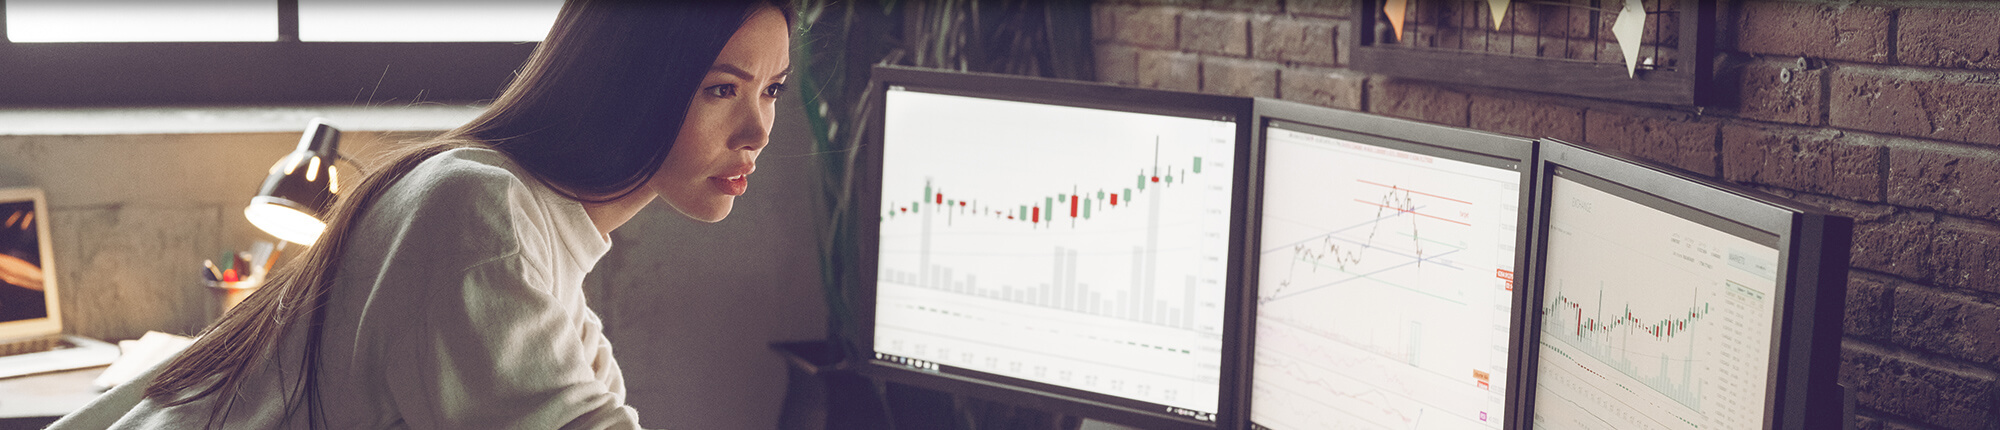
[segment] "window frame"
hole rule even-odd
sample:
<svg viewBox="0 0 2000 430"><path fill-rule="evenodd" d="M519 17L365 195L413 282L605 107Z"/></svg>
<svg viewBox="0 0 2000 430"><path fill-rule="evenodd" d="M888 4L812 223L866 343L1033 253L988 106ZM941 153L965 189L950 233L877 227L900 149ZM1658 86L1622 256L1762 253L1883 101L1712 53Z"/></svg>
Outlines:
<svg viewBox="0 0 2000 430"><path fill-rule="evenodd" d="M179 105L272 105L331 104L400 106L421 103L463 104L490 101L506 86L539 42L303 42L298 39L298 0L278 0L279 40L268 42L101 42L17 43L0 36L0 107ZM0 0L0 35L7 34L5 0Z"/></svg>

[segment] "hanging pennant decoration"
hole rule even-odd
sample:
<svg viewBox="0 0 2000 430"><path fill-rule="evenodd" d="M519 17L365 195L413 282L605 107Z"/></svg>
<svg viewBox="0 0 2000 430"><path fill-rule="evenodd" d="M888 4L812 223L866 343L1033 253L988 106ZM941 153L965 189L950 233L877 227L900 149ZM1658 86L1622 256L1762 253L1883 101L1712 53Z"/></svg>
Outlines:
<svg viewBox="0 0 2000 430"><path fill-rule="evenodd" d="M1400 41L1403 34L1404 20L1407 12L1408 0L1387 0L1382 10L1388 17L1393 30L1396 40Z"/></svg>
<svg viewBox="0 0 2000 430"><path fill-rule="evenodd" d="M1646 12L1640 0L1625 0L1623 9L1619 13L1611 27L1611 31L1622 52L1628 71L1628 77L1636 77L1636 70L1640 48L1643 42L1643 28L1646 17Z"/></svg>
<svg viewBox="0 0 2000 430"><path fill-rule="evenodd" d="M1494 25L1494 29L1497 30L1501 27L1508 9L1510 8L1511 0L1487 0Z"/></svg>

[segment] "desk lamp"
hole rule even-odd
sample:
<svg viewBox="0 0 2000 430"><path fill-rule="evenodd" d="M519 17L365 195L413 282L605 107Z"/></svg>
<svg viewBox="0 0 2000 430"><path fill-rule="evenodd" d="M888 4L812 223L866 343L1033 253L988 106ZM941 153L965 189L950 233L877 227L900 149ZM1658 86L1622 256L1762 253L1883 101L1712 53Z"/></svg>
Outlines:
<svg viewBox="0 0 2000 430"><path fill-rule="evenodd" d="M325 228L323 217L327 216L335 197L340 191L339 177L333 166L339 158L337 147L340 131L315 117L309 124L296 149L272 166L258 193L243 211L252 224L281 239L304 245L312 245Z"/></svg>

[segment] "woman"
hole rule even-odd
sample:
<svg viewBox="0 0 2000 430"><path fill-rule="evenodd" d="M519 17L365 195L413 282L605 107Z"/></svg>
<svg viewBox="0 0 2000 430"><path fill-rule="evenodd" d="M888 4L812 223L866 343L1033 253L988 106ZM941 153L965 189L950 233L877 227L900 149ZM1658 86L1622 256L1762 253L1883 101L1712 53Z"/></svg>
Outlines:
<svg viewBox="0 0 2000 430"><path fill-rule="evenodd" d="M678 3L631 0L572 0L516 79L483 116L430 142L399 150L336 203L326 232L306 255L272 275L263 288L208 329L188 351L57 423L55 428L636 428L637 414L624 404L622 379L596 315L584 306L581 279L609 248L609 234L657 197L691 218L712 222L728 216L735 196L742 194L772 125L776 99L789 72L789 9L774 0Z"/></svg>

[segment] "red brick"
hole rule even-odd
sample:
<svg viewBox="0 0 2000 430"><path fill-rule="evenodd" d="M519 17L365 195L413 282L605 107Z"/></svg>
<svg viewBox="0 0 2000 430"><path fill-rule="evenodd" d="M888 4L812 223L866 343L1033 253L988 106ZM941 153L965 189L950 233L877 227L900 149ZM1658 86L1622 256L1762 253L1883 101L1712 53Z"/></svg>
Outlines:
<svg viewBox="0 0 2000 430"><path fill-rule="evenodd" d="M1923 286L1904 284L1895 289L1894 307L1891 332L1892 341L1898 344L1982 364L2000 363L2000 306L1972 297Z"/></svg>
<svg viewBox="0 0 2000 430"><path fill-rule="evenodd" d="M1165 48L1177 48L1181 13L1179 9L1166 7L1126 7L1114 18L1115 25L1112 29L1113 40L1123 43L1142 47Z"/></svg>
<svg viewBox="0 0 2000 430"><path fill-rule="evenodd" d="M1109 4L1100 2L1091 4L1092 16L1092 42L1115 41L1119 28L1119 18L1132 13L1133 9L1127 5Z"/></svg>
<svg viewBox="0 0 2000 430"><path fill-rule="evenodd" d="M1768 121L1807 125L1824 125L1825 100L1824 91L1828 72L1824 68L1810 69L1801 66L1802 61L1764 61L1750 63L1745 66L1738 77L1740 92L1738 111L1739 117Z"/></svg>
<svg viewBox="0 0 2000 430"><path fill-rule="evenodd" d="M1358 111L1362 109L1362 104L1368 77L1364 74L1342 70L1294 68L1284 68L1279 70L1279 80L1280 84L1279 97L1288 100L1347 110Z"/></svg>
<svg viewBox="0 0 2000 430"><path fill-rule="evenodd" d="M1659 114L1637 115L1591 109L1586 112L1585 138L1588 143L1621 151L1645 159L1712 177L1718 173L1718 124L1702 122L1695 118L1677 114Z"/></svg>
<svg viewBox="0 0 2000 430"><path fill-rule="evenodd" d="M1751 53L1786 55L1880 63L1887 62L1890 51L1888 44L1893 13L1890 9L1872 6L1770 1L1744 1L1740 24L1741 34L1737 39L1740 50Z"/></svg>
<svg viewBox="0 0 2000 430"><path fill-rule="evenodd" d="M2000 29L2000 11L1988 9L1903 9L1898 19L1897 56L1900 63L1955 68L1993 69L2000 68L2000 38L1990 36L1996 29Z"/></svg>
<svg viewBox="0 0 2000 430"><path fill-rule="evenodd" d="M1096 44L1094 51L1095 61L1094 65L1097 81L1125 85L1136 85L1138 81L1138 53L1136 49L1124 46L1112 44Z"/></svg>
<svg viewBox="0 0 2000 430"><path fill-rule="evenodd" d="M1338 65L1337 38L1339 27L1338 21L1307 18L1293 18L1265 16L1251 19L1251 42L1255 58L1267 60L1322 65Z"/></svg>
<svg viewBox="0 0 2000 430"><path fill-rule="evenodd" d="M1898 210L1884 210L1855 217L1854 241L1851 251L1851 266L1892 274L1909 279L1924 281L1931 278L1934 265L1929 255L1937 220L1935 214Z"/></svg>
<svg viewBox="0 0 2000 430"><path fill-rule="evenodd" d="M1988 148L1911 142L1892 146L1889 150L1888 160L1887 197L1890 203L1906 206L1934 209L1953 214L1990 219L2000 219L2000 150Z"/></svg>
<svg viewBox="0 0 2000 430"><path fill-rule="evenodd" d="M1354 7L1353 0L1287 0L1285 4L1286 12L1299 15L1330 17L1347 17L1353 14Z"/></svg>
<svg viewBox="0 0 2000 430"><path fill-rule="evenodd" d="M1188 12L1182 16L1180 49L1187 51L1243 57L1248 57L1248 15L1240 13L1216 12Z"/></svg>
<svg viewBox="0 0 2000 430"><path fill-rule="evenodd" d="M1855 416L1855 425L1853 430L1883 430L1883 422L1859 412Z"/></svg>
<svg viewBox="0 0 2000 430"><path fill-rule="evenodd" d="M1207 58L1202 60L1202 92L1247 97L1275 97L1277 93L1277 65L1266 62L1220 58Z"/></svg>
<svg viewBox="0 0 2000 430"><path fill-rule="evenodd" d="M1745 125L1730 125L1722 128L1722 145L1723 177L1731 181L1767 184L1812 193L1826 194L1863 201L1884 201L1882 171L1885 164L1882 146L1871 138L1827 129L1807 129Z"/></svg>
<svg viewBox="0 0 2000 430"><path fill-rule="evenodd" d="M1530 138L1554 138L1575 143L1583 142L1584 132L1584 109L1575 107L1529 100L1521 97L1473 95L1470 100L1470 128Z"/></svg>
<svg viewBox="0 0 2000 430"><path fill-rule="evenodd" d="M2000 414L1995 411L1995 375L1990 371L1887 350L1862 343L1849 341L1842 344L1839 382L1856 390L1857 405L1917 420L1930 425L1952 430L1986 430L1988 420L2000 419Z"/></svg>
<svg viewBox="0 0 2000 430"><path fill-rule="evenodd" d="M1468 125L1469 96L1465 93L1454 91L1417 81L1398 79L1371 79L1368 83L1367 110L1374 113L1454 126L1464 127Z"/></svg>
<svg viewBox="0 0 2000 430"><path fill-rule="evenodd" d="M1934 266L1930 253L1938 219L1934 213L1906 209L1885 205L1863 203L1782 189L1765 188L1765 191L1818 207L1854 220L1853 238L1850 253L1852 267L1893 275L1901 278L1929 282Z"/></svg>
<svg viewBox="0 0 2000 430"><path fill-rule="evenodd" d="M1137 85L1144 87L1193 92L1199 90L1201 82L1199 55L1169 51L1149 50L1140 50L1137 55Z"/></svg>
<svg viewBox="0 0 2000 430"><path fill-rule="evenodd" d="M1938 225L1930 253L1934 268L1931 280L1935 285L1961 288L2000 294L2000 257L2000 227L1990 223L1962 219L1944 218Z"/></svg>
<svg viewBox="0 0 2000 430"><path fill-rule="evenodd" d="M2000 84L1992 74L1956 73L1911 69L1867 67L1842 67L1834 70L1831 82L1829 125L1834 126L1925 138L2000 145Z"/></svg>
<svg viewBox="0 0 2000 430"><path fill-rule="evenodd" d="M1559 45L1562 38L1569 37L1588 38L1590 28L1590 13L1577 8L1549 3L1534 3L1515 1L1505 18L1501 28L1508 32L1529 35L1538 35L1542 38L1557 40ZM1521 45L1524 49L1532 45Z"/></svg>
<svg viewBox="0 0 2000 430"><path fill-rule="evenodd" d="M1218 10L1230 10L1263 13L1277 13L1282 11L1284 7L1280 0L1202 0L1206 8Z"/></svg>
<svg viewBox="0 0 2000 430"><path fill-rule="evenodd" d="M1894 308L1896 282L1890 278L1870 274L1860 271L1853 271L1849 273L1843 330L1846 335L1874 339L1883 339L1889 333L1891 313Z"/></svg>

